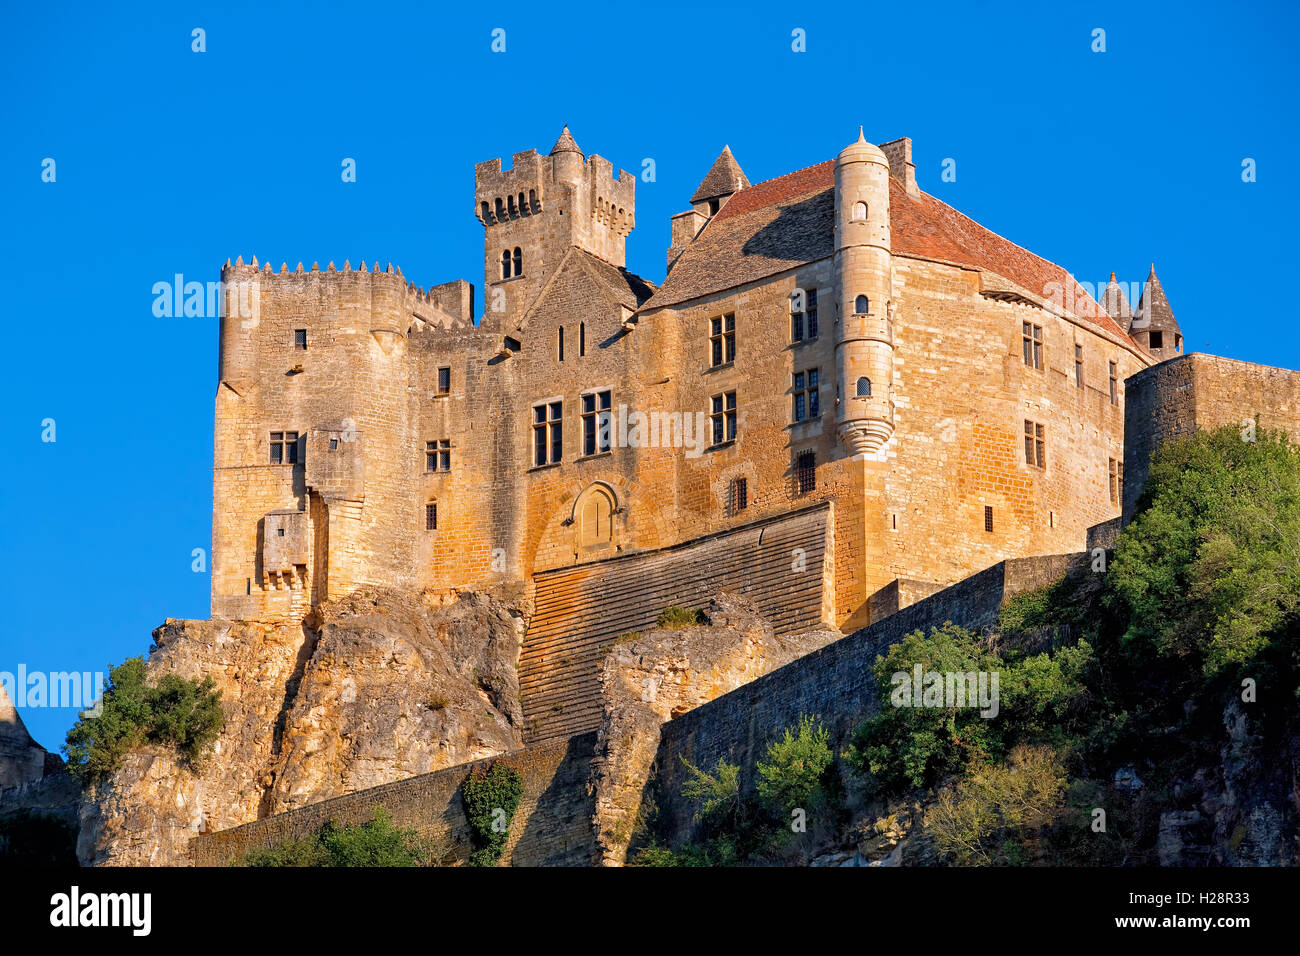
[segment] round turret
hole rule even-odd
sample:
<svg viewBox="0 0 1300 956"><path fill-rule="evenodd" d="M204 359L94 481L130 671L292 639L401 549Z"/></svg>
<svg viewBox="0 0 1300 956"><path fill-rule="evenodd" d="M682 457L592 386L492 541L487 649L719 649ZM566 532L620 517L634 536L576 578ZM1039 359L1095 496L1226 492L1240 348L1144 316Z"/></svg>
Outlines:
<svg viewBox="0 0 1300 956"><path fill-rule="evenodd" d="M876 452L893 434L892 380L893 376L892 265L889 205L889 165L885 154L876 146L867 142L860 128L858 140L841 151L835 163L835 247L834 270L840 319L836 344L838 384L837 418L840 441L853 454Z"/></svg>

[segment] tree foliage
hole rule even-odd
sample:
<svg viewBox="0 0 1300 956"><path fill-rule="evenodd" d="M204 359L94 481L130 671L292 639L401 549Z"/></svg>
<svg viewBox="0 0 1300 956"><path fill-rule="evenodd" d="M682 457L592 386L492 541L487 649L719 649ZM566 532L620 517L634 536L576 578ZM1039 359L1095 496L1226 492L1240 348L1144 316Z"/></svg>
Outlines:
<svg viewBox="0 0 1300 956"><path fill-rule="evenodd" d="M82 715L69 732L64 747L69 771L84 782L99 781L114 771L128 752L147 743L174 747L187 767L196 771L225 724L219 694L211 677L196 681L165 673L153 686L147 683L144 657L132 657L110 670L110 679L102 695L100 716Z"/></svg>

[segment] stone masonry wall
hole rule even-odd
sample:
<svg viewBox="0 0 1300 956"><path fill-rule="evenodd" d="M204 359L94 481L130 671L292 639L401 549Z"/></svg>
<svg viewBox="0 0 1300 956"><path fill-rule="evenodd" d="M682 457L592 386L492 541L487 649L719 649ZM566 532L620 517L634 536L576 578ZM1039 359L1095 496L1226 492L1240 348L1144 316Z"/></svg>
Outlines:
<svg viewBox="0 0 1300 956"><path fill-rule="evenodd" d="M689 836L694 806L680 796L688 775L683 759L701 768L713 768L719 759L741 766L741 789L752 790L756 781L755 762L765 754L767 745L806 714L818 716L830 732L832 746L841 750L853 730L878 707L872 670L877 656L915 629L927 630L948 620L975 630L994 624L1001 604L1012 596L1052 584L1065 574L1086 567L1086 553L1007 560L760 678L663 725L654 776L649 784L658 808L660 830L676 846Z"/></svg>
<svg viewBox="0 0 1300 956"><path fill-rule="evenodd" d="M465 859L473 847L461 796L461 785L473 766L487 766L500 759L520 772L525 791L514 817L503 861L514 866L590 865L596 861L596 847L592 823L594 802L586 787L596 736L593 732L381 786L335 798L224 831L202 835L191 841L191 859L195 866L227 866L251 850L270 847L287 840L308 837L330 820L353 825L369 820L376 806L385 807L397 827L412 828L443 843L455 859Z"/></svg>
<svg viewBox="0 0 1300 956"><path fill-rule="evenodd" d="M1285 429L1294 440L1300 440L1300 371L1259 365L1202 353L1192 353L1168 360L1132 376L1126 383L1128 402L1125 410L1124 489L1123 514L1125 523L1131 520L1146 483L1151 457L1162 444L1201 429L1212 429L1226 424L1242 427L1247 420L1257 420L1259 429Z"/></svg>

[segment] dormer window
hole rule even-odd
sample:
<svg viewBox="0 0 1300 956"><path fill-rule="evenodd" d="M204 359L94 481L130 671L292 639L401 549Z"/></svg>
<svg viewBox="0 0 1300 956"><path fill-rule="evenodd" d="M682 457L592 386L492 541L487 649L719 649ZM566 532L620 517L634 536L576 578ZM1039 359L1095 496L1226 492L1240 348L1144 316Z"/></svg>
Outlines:
<svg viewBox="0 0 1300 956"><path fill-rule="evenodd" d="M852 218L853 221L864 221L868 218L867 213L867 204L864 202L858 202L854 204Z"/></svg>
<svg viewBox="0 0 1300 956"><path fill-rule="evenodd" d="M855 300L855 306L854 308L855 314L867 314L869 310L869 301L867 296L863 295L858 295Z"/></svg>

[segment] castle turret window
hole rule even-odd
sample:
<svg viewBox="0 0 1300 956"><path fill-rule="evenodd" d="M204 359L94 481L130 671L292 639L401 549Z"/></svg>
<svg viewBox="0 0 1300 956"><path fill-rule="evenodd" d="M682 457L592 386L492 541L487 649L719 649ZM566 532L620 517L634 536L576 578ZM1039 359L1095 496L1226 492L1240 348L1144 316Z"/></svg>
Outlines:
<svg viewBox="0 0 1300 956"><path fill-rule="evenodd" d="M815 488L815 475L816 459L814 451L805 451L798 454L796 461L795 473L797 492L800 496L811 493Z"/></svg>
<svg viewBox="0 0 1300 956"><path fill-rule="evenodd" d="M1163 348L1163 332L1160 330L1151 330L1149 334L1149 348L1154 350Z"/></svg>
<svg viewBox="0 0 1300 956"><path fill-rule="evenodd" d="M715 317L710 320L710 365L716 367L734 361L736 352L735 329L735 314L728 314L723 316Z"/></svg>
<svg viewBox="0 0 1300 956"><path fill-rule="evenodd" d="M272 431L270 435L270 464L281 464L285 463L294 464L298 462L298 433L294 431Z"/></svg>
<svg viewBox="0 0 1300 956"><path fill-rule="evenodd" d="M743 477L737 477L730 482L728 508L730 515L734 516L747 509L748 501L747 478Z"/></svg>
<svg viewBox="0 0 1300 956"><path fill-rule="evenodd" d="M793 374L793 419L796 423L820 418L819 383L819 369L812 369L805 371Z"/></svg>
<svg viewBox="0 0 1300 956"><path fill-rule="evenodd" d="M562 455L562 401L555 401L534 406L534 465L538 467L561 461Z"/></svg>
<svg viewBox="0 0 1300 956"><path fill-rule="evenodd" d="M734 390L712 397L710 421L712 438L712 444L717 445L732 441L736 438L737 430L737 394Z"/></svg>
<svg viewBox="0 0 1300 956"><path fill-rule="evenodd" d="M1043 327L1025 321L1022 325L1022 337L1023 359L1025 365L1039 370L1043 369Z"/></svg>
<svg viewBox="0 0 1300 956"><path fill-rule="evenodd" d="M610 450L612 443L612 399L610 389L582 395L583 455L592 455Z"/></svg>
<svg viewBox="0 0 1300 956"><path fill-rule="evenodd" d="M854 204L852 217L854 221L864 221L868 218L867 211L867 204L864 202L858 202Z"/></svg>
<svg viewBox="0 0 1300 956"><path fill-rule="evenodd" d="M817 292L814 288L794 294L791 300L791 338L793 342L809 341L818 338Z"/></svg>
<svg viewBox="0 0 1300 956"><path fill-rule="evenodd" d="M871 388L872 388L870 378L864 376L857 378L856 387L856 397L870 397L872 393Z"/></svg>
<svg viewBox="0 0 1300 956"><path fill-rule="evenodd" d="M425 456L426 472L430 473L450 471L450 440L445 440L426 441Z"/></svg>
<svg viewBox="0 0 1300 956"><path fill-rule="evenodd" d="M1024 424L1024 435L1026 464L1041 469L1045 468L1045 425L1025 419Z"/></svg>
<svg viewBox="0 0 1300 956"><path fill-rule="evenodd" d="M863 295L858 295L855 300L855 304L854 308L855 314L867 314L869 311L869 301L867 296Z"/></svg>

